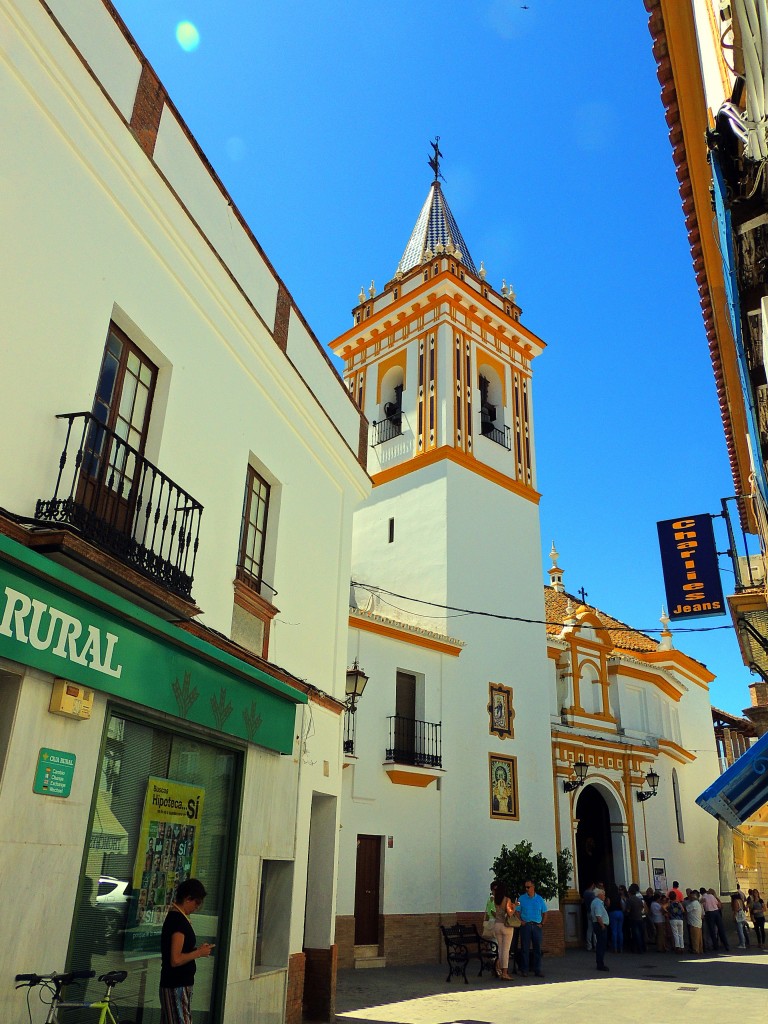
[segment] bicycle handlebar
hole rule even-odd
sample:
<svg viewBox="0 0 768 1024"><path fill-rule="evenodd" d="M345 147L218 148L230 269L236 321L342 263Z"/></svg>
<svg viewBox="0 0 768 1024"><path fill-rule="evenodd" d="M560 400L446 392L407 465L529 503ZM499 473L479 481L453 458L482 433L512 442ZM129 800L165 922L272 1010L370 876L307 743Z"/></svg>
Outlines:
<svg viewBox="0 0 768 1024"><path fill-rule="evenodd" d="M61 973L54 972L42 975L38 974L18 974L15 978L16 982L20 983L17 987L25 984L31 987L50 981L60 987L67 985L77 980L89 979L95 977L96 972L93 970L84 971L84 970Z"/></svg>

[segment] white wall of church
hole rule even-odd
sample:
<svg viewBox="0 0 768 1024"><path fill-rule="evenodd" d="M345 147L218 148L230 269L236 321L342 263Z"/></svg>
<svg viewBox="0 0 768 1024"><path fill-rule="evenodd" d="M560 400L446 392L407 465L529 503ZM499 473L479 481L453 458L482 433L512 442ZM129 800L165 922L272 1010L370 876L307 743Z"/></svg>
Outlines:
<svg viewBox="0 0 768 1024"><path fill-rule="evenodd" d="M459 658L426 654L393 641L353 632L350 650L371 677L357 714L358 763L345 770L344 832L393 835L394 847L384 851L384 913L435 912L468 911L483 904L491 863L502 847L525 839L554 860L555 844L547 686L547 666L537 507L484 478L445 461L379 487L356 515L352 570L355 579L442 604L540 621L529 624L455 613L386 596L372 607L381 615L402 619L414 614L433 629L455 635L466 644ZM394 713L394 685L396 669L424 674L424 718L441 724L444 777L424 790L392 785L381 766L381 753L370 757L370 745L381 750L386 716ZM520 821L491 819L488 753L517 757ZM489 733L489 683L501 683L513 689L515 739L502 739ZM340 859L339 914L352 913L354 862L352 836L343 834ZM415 842L420 862L407 858L408 870L392 874ZM389 544L388 518L395 518L395 540ZM378 733L370 735L375 709Z"/></svg>
<svg viewBox="0 0 768 1024"><path fill-rule="evenodd" d="M444 603L447 584L447 558L446 481L443 465L435 465L420 471L418 488L414 492L412 475L408 475L374 490L368 500L355 514L352 547L353 577L360 582L393 590L403 595ZM401 608L422 617L434 612L438 617L434 620L439 630L443 611L385 596L383 600L394 602L392 608L383 607L381 613L397 619ZM394 519L394 540L389 542L389 519Z"/></svg>
<svg viewBox="0 0 768 1024"><path fill-rule="evenodd" d="M406 643L354 628L351 632L350 653L370 677L355 714L355 759L342 771L344 809L339 847L339 881L337 913L350 916L354 910L354 889L357 834L392 836L392 848L384 841L382 913L389 914L435 912L439 905L440 867L442 862L441 819L445 778L424 788L393 784L383 768L390 736L388 717L395 715L395 683L397 670L417 676L417 717L434 724L443 720L445 696L456 669L457 659L410 643ZM454 774L459 768L447 750L443 736L443 762Z"/></svg>

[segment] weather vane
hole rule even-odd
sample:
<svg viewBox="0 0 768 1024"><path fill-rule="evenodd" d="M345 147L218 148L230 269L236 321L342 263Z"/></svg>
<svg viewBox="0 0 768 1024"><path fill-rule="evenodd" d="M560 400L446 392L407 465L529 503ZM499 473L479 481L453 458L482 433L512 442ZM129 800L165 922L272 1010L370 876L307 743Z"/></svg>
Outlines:
<svg viewBox="0 0 768 1024"><path fill-rule="evenodd" d="M439 141L440 137L436 136L435 140L429 144L433 147L433 155L428 162L434 173L434 180L436 181L440 178L444 178L440 171L439 164L440 159L443 155L439 148Z"/></svg>

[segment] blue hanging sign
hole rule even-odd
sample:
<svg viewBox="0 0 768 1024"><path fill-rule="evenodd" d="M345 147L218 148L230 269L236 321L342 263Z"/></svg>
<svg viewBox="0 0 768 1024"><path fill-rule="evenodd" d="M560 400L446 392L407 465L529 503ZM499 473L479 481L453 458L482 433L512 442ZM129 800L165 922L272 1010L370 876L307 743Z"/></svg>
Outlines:
<svg viewBox="0 0 768 1024"><path fill-rule="evenodd" d="M679 519L658 522L657 526L664 579L670 619L682 619L725 614L725 606L722 591L712 518L708 513Z"/></svg>

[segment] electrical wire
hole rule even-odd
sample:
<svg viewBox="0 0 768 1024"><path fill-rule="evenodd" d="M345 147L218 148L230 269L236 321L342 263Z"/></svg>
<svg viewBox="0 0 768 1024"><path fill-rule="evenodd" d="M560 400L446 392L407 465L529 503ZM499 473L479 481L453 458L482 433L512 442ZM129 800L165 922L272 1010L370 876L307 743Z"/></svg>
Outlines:
<svg viewBox="0 0 768 1024"><path fill-rule="evenodd" d="M418 604L468 615L521 623L563 627L565 623L560 620L543 620L480 610L447 605L394 592L382 587L367 584L353 580L350 586L364 590L376 596L381 594ZM619 632L644 633L662 633L666 631L657 627L643 629L629 626L619 623L610 622L602 624L606 629ZM706 627L683 627L675 630L676 633L692 633L731 630L735 629L731 623L727 625ZM593 628L591 624L573 623L573 628Z"/></svg>
<svg viewBox="0 0 768 1024"><path fill-rule="evenodd" d="M425 612L419 617L445 621L456 618L463 618L470 613L464 612L459 612L447 615L431 615ZM407 609L383 598L377 593L378 600L384 605L399 612L406 614L413 614Z"/></svg>
<svg viewBox="0 0 768 1024"><path fill-rule="evenodd" d="M730 31L733 38L733 29L732 22L729 22L728 24L721 34L720 39L721 51L729 50L734 51L734 43L729 44L724 41L726 36ZM729 64L724 51L722 54L724 62L734 76L738 75L737 70Z"/></svg>
<svg viewBox="0 0 768 1024"><path fill-rule="evenodd" d="M748 201L753 198L759 186L765 167L767 157L761 161L756 176L754 185L750 193L745 197L743 201Z"/></svg>

